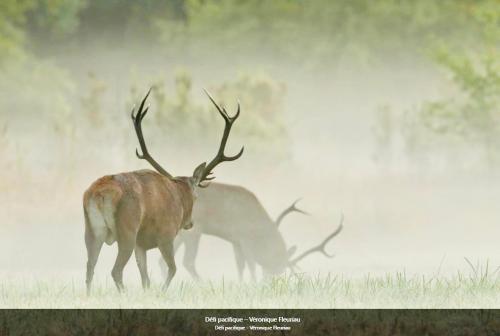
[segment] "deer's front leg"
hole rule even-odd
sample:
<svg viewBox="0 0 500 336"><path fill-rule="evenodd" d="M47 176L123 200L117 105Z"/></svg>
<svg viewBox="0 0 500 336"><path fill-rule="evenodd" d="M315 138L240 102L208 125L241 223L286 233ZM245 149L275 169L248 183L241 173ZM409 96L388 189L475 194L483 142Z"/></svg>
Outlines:
<svg viewBox="0 0 500 336"><path fill-rule="evenodd" d="M197 232L190 232L185 234L185 249L183 261L183 265L190 274L193 279L198 280L200 279L195 267L195 262L198 250L201 235Z"/></svg>
<svg viewBox="0 0 500 336"><path fill-rule="evenodd" d="M150 286L150 280L148 275L147 264L147 254L145 249L137 245L136 244L135 251L135 255L137 264L140 272L142 284L143 289L145 290L149 288Z"/></svg>
<svg viewBox="0 0 500 336"><path fill-rule="evenodd" d="M234 253L238 272L238 276L241 283L244 279L244 271L246 260L245 262L245 257L242 250L241 245L238 243L234 243L233 246Z"/></svg>
<svg viewBox="0 0 500 336"><path fill-rule="evenodd" d="M158 245L158 246L163 257L168 267L167 279L163 287L164 291L165 290L169 287L170 283L176 272L176 267L174 255L174 247L173 240L162 240Z"/></svg>

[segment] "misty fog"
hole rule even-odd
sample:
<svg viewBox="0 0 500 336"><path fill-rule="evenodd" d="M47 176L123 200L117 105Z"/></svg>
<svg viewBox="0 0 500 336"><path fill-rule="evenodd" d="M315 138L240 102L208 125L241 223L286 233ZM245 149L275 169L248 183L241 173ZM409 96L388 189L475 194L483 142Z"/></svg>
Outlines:
<svg viewBox="0 0 500 336"><path fill-rule="evenodd" d="M218 166L215 171L216 181L244 186L255 194L273 219L297 198L302 199L298 205L312 215L291 214L279 228L289 248L296 244L300 252L316 244L337 227L341 214L345 215L344 230L327 245L327 251L336 255L332 260L316 253L300 262L301 271L313 274L328 273L357 277L403 270L411 274L450 274L470 269L464 259L499 267L500 177L498 167L482 161L483 148L473 143L458 146L430 138L426 147L412 155L405 143L405 129L393 131L388 144L381 149L376 138L378 114L382 106L389 106L395 121L427 101L455 94L449 76L423 53L385 54L375 62L358 62L347 47L343 56L319 66L302 66L295 56L274 52L265 41L251 40L254 53L245 53L244 41L235 46L218 43L199 43L194 51L172 52L168 43L123 38L120 32L109 32L99 39L99 31L88 30L85 40L68 38L62 42L48 40L28 45L27 49L50 68L41 71L36 67L11 67L9 71L19 82L11 83L11 77L0 78L1 85L0 100L4 101L0 115L0 126L7 125L1 140L2 163L0 205L0 273L2 277L71 278L84 284L86 256L82 202L83 193L93 181L104 175L153 167L135 157L137 142L130 116L133 105L138 104L149 88L164 82L167 94L174 92L176 76L183 69L188 72L192 83L188 99L216 115L202 89L206 88L233 113L244 92L233 89L230 97L218 97L215 87L235 80L242 74L261 74L285 88L280 118L286 136L276 143L272 139L259 143L238 131L256 111L242 102L241 112L228 145L228 153L234 153L244 144L245 152L240 160ZM158 100L153 99L144 129L150 152L170 173L189 176L198 164L211 159L216 152L223 123L215 118L216 129L205 132L190 129L174 130L157 124ZM237 279L233 250L228 242L209 236L202 236L196 267L204 279ZM98 280L112 282L110 273L117 251L117 244L103 247L95 273ZM96 123L90 123L81 112L84 96L92 110L92 98L99 97ZM155 250L148 253L152 282L160 282L159 253ZM124 283L139 283L139 273L132 257L125 268ZM178 273L174 281L190 277L182 268L182 247L177 255ZM54 76L61 77L68 84L53 86ZM328 35L310 43L320 45L329 40ZM92 96L91 89L102 84L102 91ZM309 50L304 48L301 55L307 60ZM65 90L51 97L52 89ZM27 85L31 80L39 84L34 87Z"/></svg>

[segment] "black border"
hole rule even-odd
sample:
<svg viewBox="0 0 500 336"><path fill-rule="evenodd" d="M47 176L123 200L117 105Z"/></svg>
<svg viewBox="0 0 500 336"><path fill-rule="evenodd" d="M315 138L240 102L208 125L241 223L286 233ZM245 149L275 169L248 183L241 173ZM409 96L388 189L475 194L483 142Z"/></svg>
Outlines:
<svg viewBox="0 0 500 336"><path fill-rule="evenodd" d="M43 310L36 309L18 310L5 309L0 311L0 335L194 335L368 335L480 335L491 336L500 335L500 310L433 310L351 309L312 310L304 309L167 309L163 310L155 309L111 309L107 310L79 309L68 310L50 309ZM206 322L206 317L239 317L248 318L249 316L266 317L299 317L301 322L278 324L290 326L291 330L251 331L225 331L215 330L215 325L231 326L235 323L220 323ZM237 325L273 325L268 323L256 323L244 322Z"/></svg>

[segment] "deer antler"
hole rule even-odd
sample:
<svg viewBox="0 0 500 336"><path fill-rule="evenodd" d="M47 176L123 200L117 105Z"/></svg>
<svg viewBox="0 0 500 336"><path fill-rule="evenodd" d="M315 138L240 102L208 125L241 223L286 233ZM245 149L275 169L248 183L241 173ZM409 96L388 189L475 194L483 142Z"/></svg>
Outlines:
<svg viewBox="0 0 500 336"><path fill-rule="evenodd" d="M314 253L315 252L319 252L326 256L326 257L331 258L335 256L327 253L325 249L327 243L341 232L343 228L344 215L342 213L341 215L340 223L337 229L323 240L319 245L315 246L304 252L300 255L289 262L289 267L293 269L300 260L301 260L310 254Z"/></svg>
<svg viewBox="0 0 500 336"><path fill-rule="evenodd" d="M284 218L289 214L293 212L296 212L301 213L305 215L310 215L309 213L296 207L296 204L301 200L300 198L293 202L289 207L282 211L282 212L277 218L275 222L277 226L280 226L281 223Z"/></svg>
<svg viewBox="0 0 500 336"><path fill-rule="evenodd" d="M198 184L201 187L206 187L209 185L203 185L202 182L212 180L216 177L210 176L212 171L219 163L227 161L233 161L239 158L243 154L244 148L243 146L237 155L231 156L226 156L224 152L228 137L233 123L239 117L240 111L240 105L238 102L237 113L232 117L229 116L225 108L219 106L208 92L209 91L204 90L207 95L216 108L219 113L223 118L225 122L225 126L219 149L215 157L205 167Z"/></svg>
<svg viewBox="0 0 500 336"><path fill-rule="evenodd" d="M139 152L136 148L136 154L139 159L143 159L147 161L161 174L169 178L173 178L163 167L152 158L147 149L142 130L142 126L141 124L149 109L149 105L145 110L144 107L145 103L151 91L151 88L142 100L138 110L134 116L135 107L132 109L131 116L134 126L141 148L142 154L139 154Z"/></svg>

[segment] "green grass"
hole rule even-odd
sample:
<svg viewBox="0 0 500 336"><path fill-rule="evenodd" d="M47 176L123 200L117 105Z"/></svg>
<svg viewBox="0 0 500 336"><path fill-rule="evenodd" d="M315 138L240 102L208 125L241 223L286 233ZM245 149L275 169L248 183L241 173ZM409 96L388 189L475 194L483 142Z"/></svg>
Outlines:
<svg viewBox="0 0 500 336"><path fill-rule="evenodd" d="M328 274L323 276L302 274L284 276L253 283L241 283L234 281L203 281L199 282L174 280L167 292L162 291L159 282L146 292L137 286L128 286L126 293L119 295L111 281L95 283L92 294L87 298L82 280L60 281L13 279L0 280L0 308L500 308L500 277L486 266L476 268L471 264L473 271L468 274L457 273L453 276L443 277L407 276L404 272L375 277L368 275L362 278L350 278L339 275Z"/></svg>

